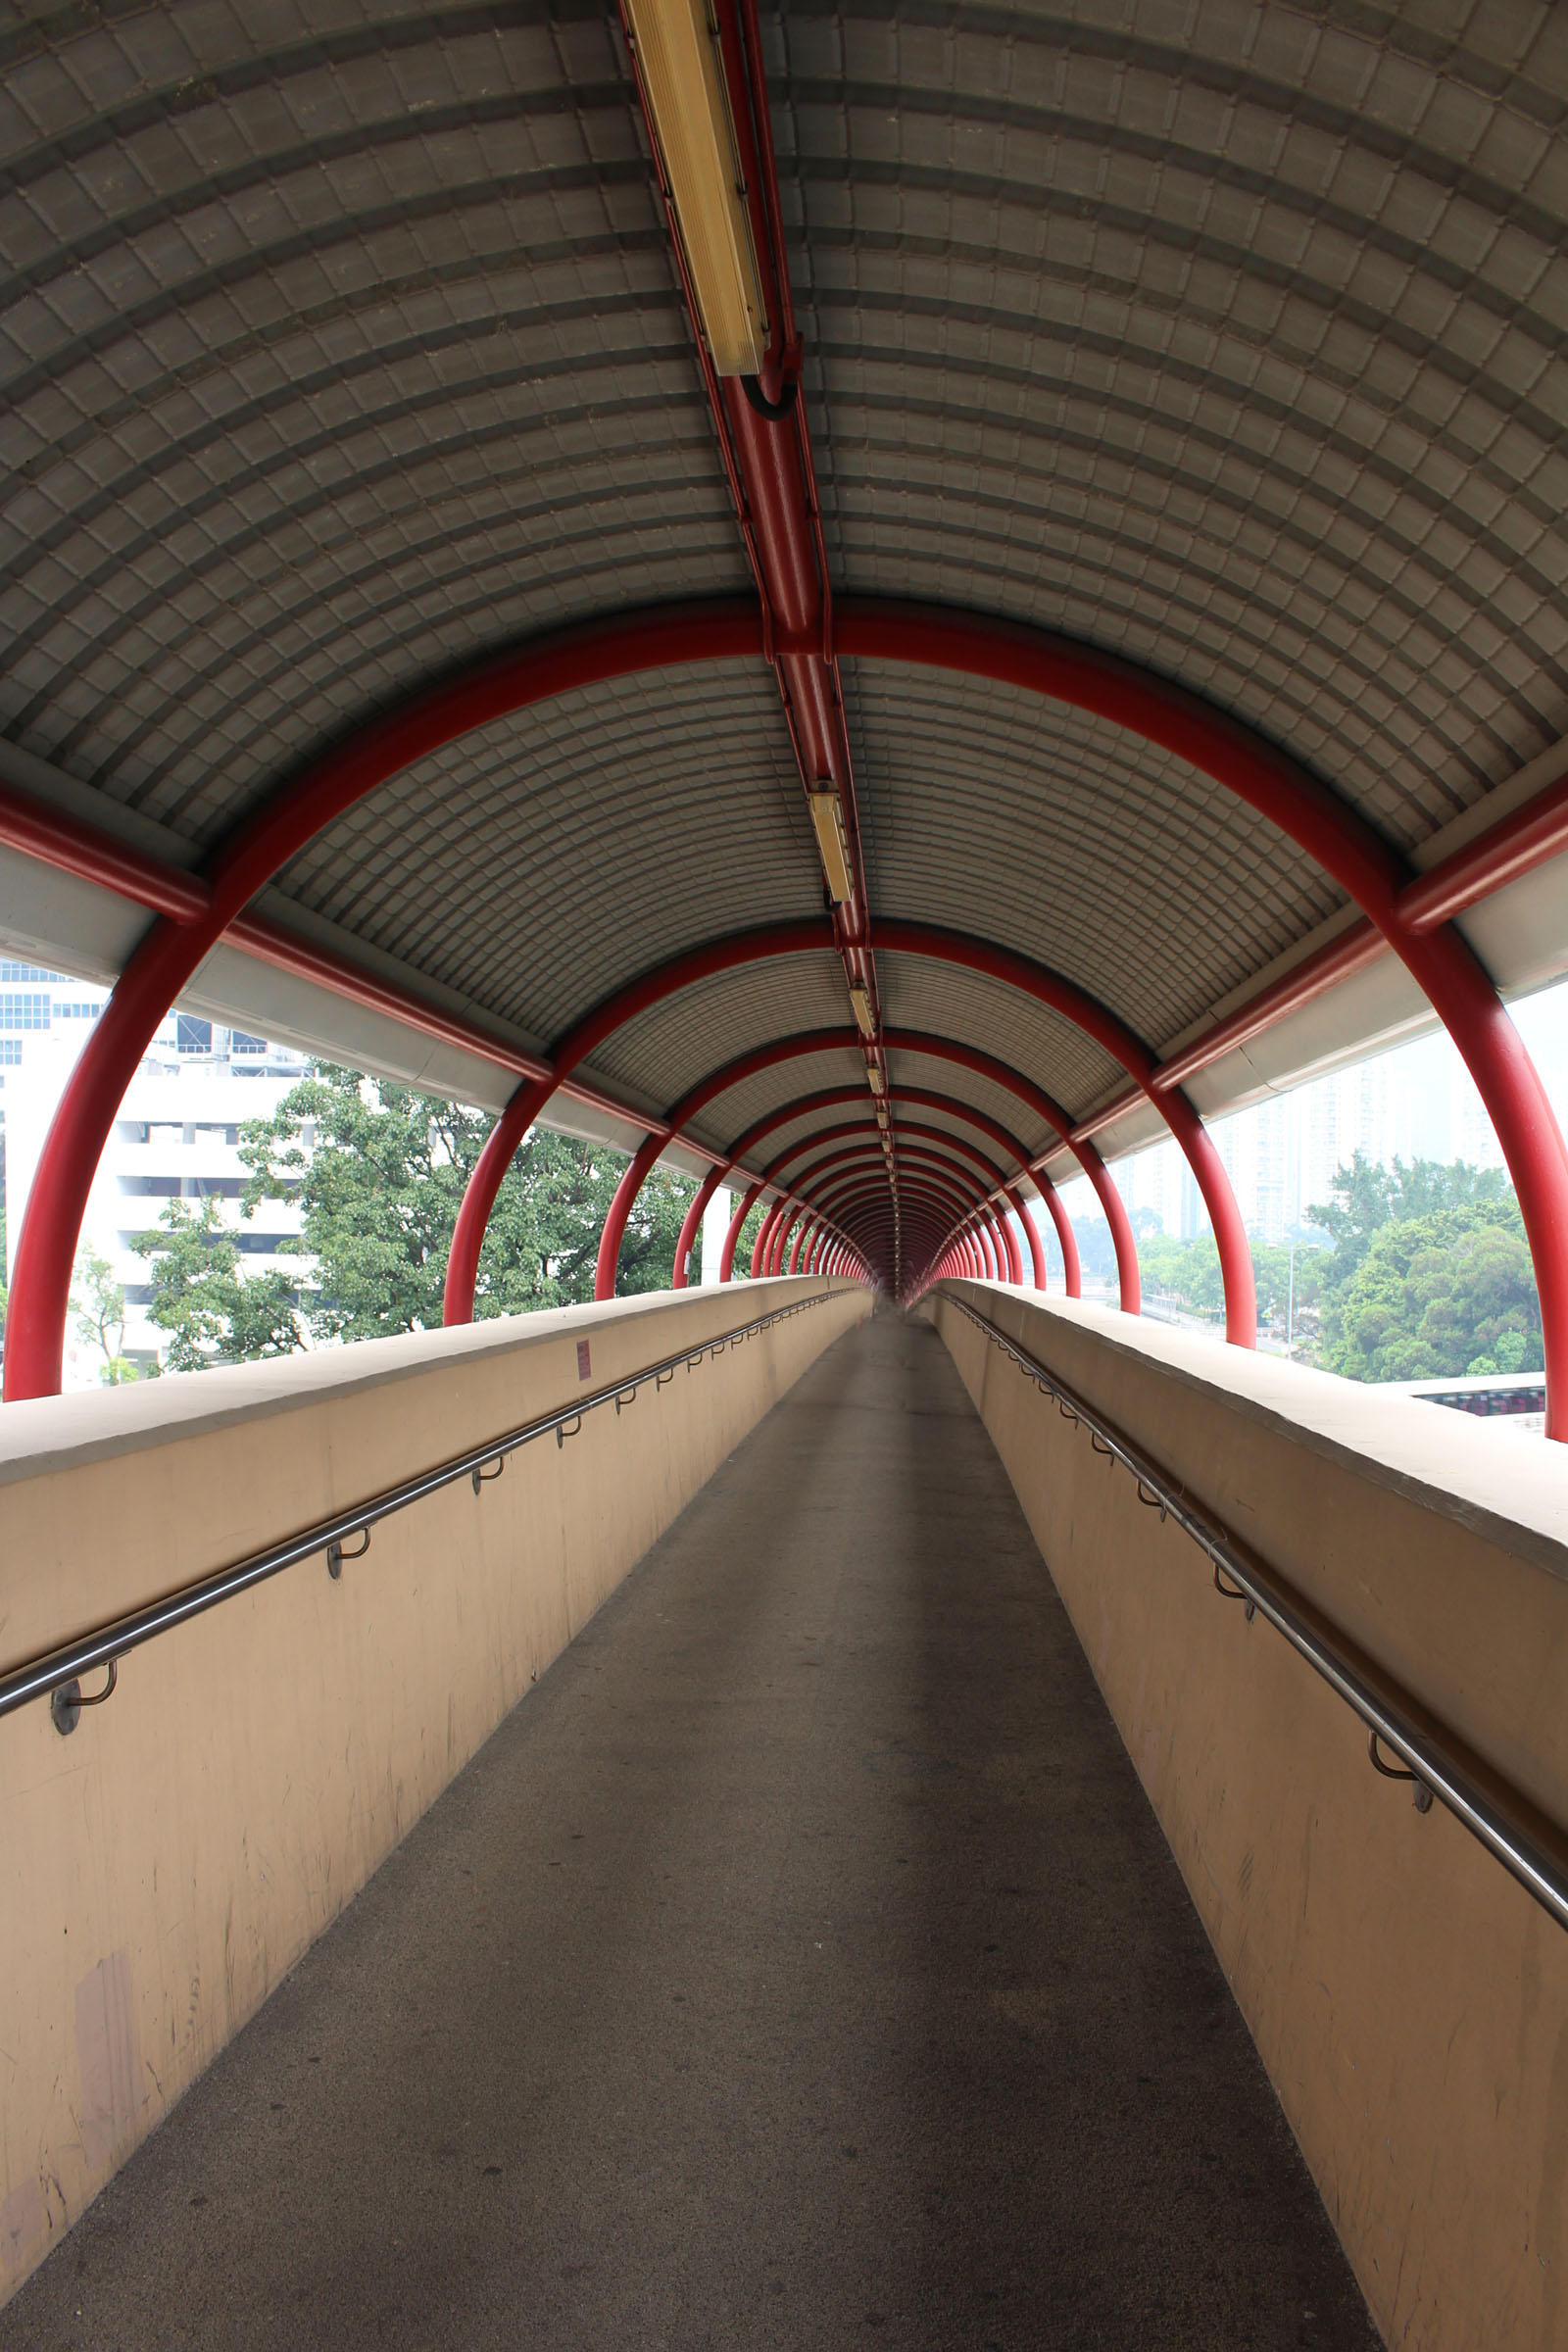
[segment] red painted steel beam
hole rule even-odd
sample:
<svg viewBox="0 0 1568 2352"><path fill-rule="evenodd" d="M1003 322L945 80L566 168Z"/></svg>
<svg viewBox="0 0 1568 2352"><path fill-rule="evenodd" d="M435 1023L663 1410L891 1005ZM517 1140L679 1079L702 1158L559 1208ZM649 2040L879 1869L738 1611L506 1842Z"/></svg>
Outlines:
<svg viewBox="0 0 1568 2352"><path fill-rule="evenodd" d="M209 873L212 906L183 922L165 912L128 967L75 1070L47 1141L16 1257L6 1367L7 1396L45 1394L57 1386L71 1267L85 1195L125 1082L198 963L254 893L309 838L387 776L472 727L556 692L669 662L735 658L761 647L759 615L733 606L690 608L577 627L483 663L405 702L308 766L222 849ZM1096 710L1187 758L1284 828L1349 891L1399 953L1454 1037L1488 1104L1518 1191L1541 1288L1550 1382L1561 1398L1568 1360L1568 1156L1534 1069L1481 967L1450 925L1429 934L1405 931L1397 903L1411 878L1396 852L1305 771L1225 713L1118 659L1029 628L943 611L864 603L840 609L839 651L990 675ZM152 886L122 864L117 882Z"/></svg>
<svg viewBox="0 0 1568 2352"><path fill-rule="evenodd" d="M788 414L760 415L738 378L719 378L714 372L689 276L682 235L645 90L638 45L622 13L648 145L740 529L760 597L767 659L772 662L805 792L826 781L837 786L844 819L853 895L834 916L847 980L862 980L876 1008L876 985L852 765L833 642L830 585L793 314L760 37L752 0L714 0L733 130L773 333L763 377L788 395Z"/></svg>
<svg viewBox="0 0 1568 2352"><path fill-rule="evenodd" d="M898 1123L901 1143L907 1148L909 1138L940 1142L946 1150L971 1161L1018 1216L1030 1249L1034 1288L1047 1288L1047 1269L1037 1231L1022 1197L1007 1184L1002 1171L971 1146L943 1129L901 1118ZM881 1131L866 1124L850 1122L815 1131L769 1163L770 1176L803 1153L853 1134L874 1144ZM1004 1216L1002 1225L1015 1281L1023 1282L1022 1265L1011 1231ZM802 1168L793 1180L806 1189L814 1171L814 1166ZM963 1106L939 1096L936 1100L961 1113ZM1019 1152L1022 1165L1028 1164Z"/></svg>
<svg viewBox="0 0 1568 2352"><path fill-rule="evenodd" d="M859 1144L841 1147L796 1178L797 1185L814 1201L822 1199L822 1182L843 1168L882 1168L885 1164L880 1148ZM983 1197L971 1171L921 1145L907 1144L901 1155L901 1170L906 1164L931 1174L941 1173L958 1188L959 1197L972 1205Z"/></svg>
<svg viewBox="0 0 1568 2352"><path fill-rule="evenodd" d="M798 1140L768 1162L766 1172L770 1180L808 1152L850 1139L881 1152L881 1131L872 1118L839 1122ZM912 1137L927 1143L940 1143L945 1150L978 1169L992 1189L1004 1183L1004 1172L974 1147L948 1132L925 1123L902 1119L898 1122L901 1139ZM790 1178L793 1184L804 1185L813 1171L811 1167L802 1167Z"/></svg>
<svg viewBox="0 0 1568 2352"><path fill-rule="evenodd" d="M712 1195L720 1186L733 1162L715 1161L705 1176L685 1214L676 1244L671 1287L678 1290L687 1287L687 1261L695 1246L704 1213Z"/></svg>
<svg viewBox="0 0 1568 2352"><path fill-rule="evenodd" d="M732 1278L734 1256L740 1233L747 1217L763 1188L760 1180L744 1193L732 1217L721 1252L719 1279L720 1285L729 1282Z"/></svg>
<svg viewBox="0 0 1568 2352"><path fill-rule="evenodd" d="M507 1104L471 1172L454 1230L444 1296L444 1320L449 1324L470 1321L479 1255L488 1219L507 1169L525 1133L543 1111L558 1083L627 1022L697 981L770 957L826 949L831 944L822 918L749 929L707 943L662 961L600 1001L552 1048L549 1075L522 1085ZM667 1141L700 1106L690 1096L663 1122Z"/></svg>
<svg viewBox="0 0 1568 2352"><path fill-rule="evenodd" d="M933 1195L938 1193L952 1204L955 1216L975 1210L975 1197L971 1182L951 1166L911 1153L901 1167L901 1193L906 1180L910 1187L918 1186ZM885 1187L880 1160L858 1153L824 1171L815 1186L811 1197L814 1204L829 1209L839 1199L842 1189L868 1182ZM885 1210L885 1224L890 1234L894 1212L889 1204Z"/></svg>
<svg viewBox="0 0 1568 2352"><path fill-rule="evenodd" d="M1250 1348L1256 1346L1255 1283L1249 1240L1228 1176L1196 1109L1178 1087L1155 1091L1155 1054L1117 1015L1064 976L1012 950L939 925L892 920L879 926L883 951L901 951L939 959L997 980L1073 1023L1122 1064L1148 1101L1162 1113L1186 1158L1207 1207L1220 1258L1226 1306L1226 1336L1230 1344Z"/></svg>
<svg viewBox="0 0 1568 2352"><path fill-rule="evenodd" d="M198 921L212 904L212 888L200 875L157 859L17 787L0 784L0 843L177 921ZM225 944L521 1076L542 1066L478 1024L472 1024L269 918L245 914L224 933ZM1401 890L1397 906L1406 930L1428 931L1567 849L1568 779L1563 779ZM1159 1065L1153 1082L1161 1091L1186 1080L1392 952L1374 925L1363 920L1321 948ZM1099 1133L1137 1100L1130 1094L1081 1126L1084 1134ZM638 1114L609 1098L568 1086L567 1093L634 1119ZM1436 913L1440 901L1450 907L1446 918Z"/></svg>
<svg viewBox="0 0 1568 2352"><path fill-rule="evenodd" d="M619 1250L629 1211L646 1177L664 1146L664 1139L657 1133L648 1137L629 1162L616 1189L605 1220L596 1262L595 1301L614 1298Z"/></svg>
<svg viewBox="0 0 1568 2352"><path fill-rule="evenodd" d="M786 1212L780 1219L773 1234L766 1256L766 1271L770 1277L777 1277L782 1271L784 1250L797 1223L805 1211L805 1205L797 1199L792 1200Z"/></svg>
<svg viewBox="0 0 1568 2352"><path fill-rule="evenodd" d="M1190 1078L1381 959L1391 952L1387 942L1372 924L1362 920L1318 950L1161 1063L1153 1075L1158 1092L1182 1085Z"/></svg>
<svg viewBox="0 0 1568 2352"><path fill-rule="evenodd" d="M976 618L936 608L853 605L841 600L836 612L839 652L892 661L911 661L1006 683L1097 713L1184 759L1272 822L1330 874L1389 940L1449 1032L1488 1108L1519 1200L1540 1293L1547 1375L1547 1434L1568 1437L1568 1149L1530 1056L1480 961L1451 922L1426 934L1406 930L1397 903L1412 877L1406 859L1352 808L1287 754L1186 690L1115 656L1020 623Z"/></svg>
<svg viewBox="0 0 1568 2352"><path fill-rule="evenodd" d="M755 611L709 604L578 626L529 643L413 696L330 749L269 796L220 847L204 877L213 894L205 911L187 920L160 914L120 979L68 1081L40 1155L15 1254L3 1377L7 1400L58 1393L74 1259L88 1192L120 1102L158 1028L200 965L258 891L315 835L392 775L457 737L539 700L617 674L687 662L760 653L760 626Z"/></svg>
<svg viewBox="0 0 1568 2352"><path fill-rule="evenodd" d="M1009 1064L976 1049L921 1031L889 1029L885 1036L889 1049L948 1059L1014 1094L1043 1120L1071 1142L1071 1122L1059 1103ZM1098 1196L1108 1224L1116 1252L1121 1310L1137 1315L1142 1302L1135 1239L1121 1200L1102 1160L1091 1142L1073 1144L1073 1150Z"/></svg>
<svg viewBox="0 0 1568 2352"><path fill-rule="evenodd" d="M866 1234L865 1254L886 1267L892 1250L892 1221L885 1182L875 1175L845 1179L843 1188L832 1195L833 1212L853 1229ZM940 1223L951 1223L955 1214L955 1195L928 1185L923 1177L909 1179L908 1194L911 1202L930 1213Z"/></svg>
<svg viewBox="0 0 1568 2352"><path fill-rule="evenodd" d="M766 1251L773 1232L785 1207L785 1200L783 1196L772 1204L760 1229L754 1245L750 1268L751 1278L760 1279L764 1269Z"/></svg>
<svg viewBox="0 0 1568 2352"><path fill-rule="evenodd" d="M1568 779L1567 775L1545 788L1514 812L1403 887L1396 902L1398 915L1406 931L1418 937L1432 932L1491 895L1568 850Z"/></svg>

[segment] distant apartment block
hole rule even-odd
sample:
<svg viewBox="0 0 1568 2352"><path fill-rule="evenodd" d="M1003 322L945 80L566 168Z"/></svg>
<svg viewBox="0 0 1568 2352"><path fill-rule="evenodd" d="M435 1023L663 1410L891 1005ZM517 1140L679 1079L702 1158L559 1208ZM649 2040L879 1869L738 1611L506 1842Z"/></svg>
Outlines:
<svg viewBox="0 0 1568 2352"><path fill-rule="evenodd" d="M305 1070L303 1054L179 1012L170 1015L127 1092L98 1169L83 1228L80 1247L106 1260L126 1297L124 1354L144 1370L168 1344L145 1310L151 1297L148 1263L130 1247L136 1235L156 1225L167 1200L216 1198L249 1272L281 1266L298 1276L302 1261L278 1252L299 1231L299 1214L285 1203L268 1202L251 1221L239 1214L247 1172L239 1156L240 1129L249 1120L270 1116ZM0 962L0 1114L4 1130L6 1264L8 1280L27 1196L50 1120L67 1077L108 994L60 973L10 960ZM74 1317L67 1339L65 1384L69 1390L96 1387L102 1375L102 1354L75 1332Z"/></svg>

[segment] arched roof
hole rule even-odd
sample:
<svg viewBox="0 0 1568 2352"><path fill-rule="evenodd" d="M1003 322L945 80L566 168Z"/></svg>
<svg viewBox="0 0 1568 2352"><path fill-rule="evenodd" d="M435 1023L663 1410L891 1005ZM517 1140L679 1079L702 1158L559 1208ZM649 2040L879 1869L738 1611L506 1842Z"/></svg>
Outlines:
<svg viewBox="0 0 1568 2352"><path fill-rule="evenodd" d="M1342 0L1129 0L1125 8L792 0L758 20L832 594L914 598L1031 622L1136 661L1278 744L1407 856L1568 732L1567 42L1552 9L1382 8ZM312 756L436 676L538 630L682 599L756 596L618 23L603 3L105 0L33 12L0 36L0 391L5 401L0 732L79 787L72 802L188 864L206 857ZM279 872L267 911L469 1008L499 1036L540 1054L635 974L719 934L821 913L821 869L775 681L759 659L646 670L532 705L418 758L313 838ZM940 922L1027 954L1108 1005L1156 1056L1345 910L1346 893L1285 833L1190 763L1102 715L933 666L858 656L840 664L882 1021L1003 1053L1080 1119L1125 1083L1102 1045L993 978L874 945L879 918ZM716 1154L769 1108L864 1072L827 922L821 949L713 976L646 1010L593 1052L583 1077L653 1117L709 1072L777 1037L840 1026L843 1049L755 1074L703 1109L692 1138ZM894 1051L889 1078L962 1097L1044 1151L1050 1133L990 1080Z"/></svg>

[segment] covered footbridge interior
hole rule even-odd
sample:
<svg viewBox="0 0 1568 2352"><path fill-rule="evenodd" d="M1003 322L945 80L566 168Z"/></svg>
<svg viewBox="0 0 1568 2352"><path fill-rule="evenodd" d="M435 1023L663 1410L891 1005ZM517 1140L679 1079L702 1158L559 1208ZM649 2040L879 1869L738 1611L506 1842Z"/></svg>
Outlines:
<svg viewBox="0 0 1568 2352"><path fill-rule="evenodd" d="M1567 1635L1568 1151L1505 1001L1568 969L1567 49L1550 8L630 1L268 8L119 1L20 14L0 37L5 648L0 653L0 938L115 989L64 1091L13 1247L4 1354L0 1751L8 1839L0 2340L210 2341L220 2302L234 2340L410 2341L1075 2343L1558 2343L1564 2335L1568 1762L1554 1693ZM99 1398L57 1394L83 1205L124 1091L174 1003L495 1112L450 1245L444 1330ZM1549 1443L1535 1447L1259 1356L1250 1241L1205 1119L1378 1045L1442 1024L1477 1084L1516 1189L1542 1300ZM625 1151L590 1308L485 1320L488 1217L514 1151L541 1122ZM1169 1135L1184 1153L1220 1251L1228 1349L1146 1327L1116 1156ZM664 1295L616 1300L621 1236L657 1163L699 1180ZM1112 1234L1117 1305L1086 1303L1058 1183L1084 1174ZM720 1186L737 1195L718 1286L695 1282L698 1224ZM357 2222L341 2232L289 2199L347 2171ZM740 1227L760 1202L749 1286L731 1280Z"/></svg>

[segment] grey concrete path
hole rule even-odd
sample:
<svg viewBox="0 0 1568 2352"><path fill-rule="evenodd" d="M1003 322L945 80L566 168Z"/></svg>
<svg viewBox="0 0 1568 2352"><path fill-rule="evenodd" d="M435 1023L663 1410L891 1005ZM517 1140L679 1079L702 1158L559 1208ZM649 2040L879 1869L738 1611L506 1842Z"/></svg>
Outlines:
<svg viewBox="0 0 1568 2352"><path fill-rule="evenodd" d="M1365 2310L988 1440L934 1334L887 1313L838 1345L738 1452L243 2034L120 2177L0 2320L6 2351L398 2347L420 2352L890 2347L902 2352L1245 2352L1375 2346Z"/></svg>

